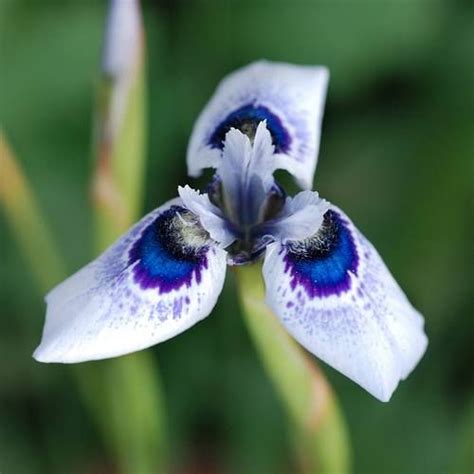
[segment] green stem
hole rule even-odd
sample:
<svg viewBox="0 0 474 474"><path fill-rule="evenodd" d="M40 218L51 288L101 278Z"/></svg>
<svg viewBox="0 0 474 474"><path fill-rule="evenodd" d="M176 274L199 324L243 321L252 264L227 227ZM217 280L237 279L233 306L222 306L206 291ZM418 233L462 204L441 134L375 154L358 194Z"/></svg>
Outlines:
<svg viewBox="0 0 474 474"><path fill-rule="evenodd" d="M106 447L111 453L120 472L126 474L147 474L164 472L165 447L166 443L164 425L163 397L156 363L149 353L141 352L114 359L83 364L75 367L75 372L81 393L102 435Z"/></svg>
<svg viewBox="0 0 474 474"><path fill-rule="evenodd" d="M322 372L316 364L283 328L278 320L265 303L265 291L261 271L261 265L248 265L236 268L238 287L245 322L266 370L287 410L290 417L296 428L298 451L303 472L308 473L333 473L342 474L350 471L350 447L346 425L333 392Z"/></svg>
<svg viewBox="0 0 474 474"><path fill-rule="evenodd" d="M95 223L95 239L97 250L101 251L133 224L140 216L144 184L144 172L146 153L146 105L145 69L141 57L139 65L125 97L117 100L125 100L127 105L123 119L118 130L114 130L114 139L110 138L111 107L114 91L116 84L107 77L101 78L98 89L95 128L94 152L96 165L92 183L92 195Z"/></svg>

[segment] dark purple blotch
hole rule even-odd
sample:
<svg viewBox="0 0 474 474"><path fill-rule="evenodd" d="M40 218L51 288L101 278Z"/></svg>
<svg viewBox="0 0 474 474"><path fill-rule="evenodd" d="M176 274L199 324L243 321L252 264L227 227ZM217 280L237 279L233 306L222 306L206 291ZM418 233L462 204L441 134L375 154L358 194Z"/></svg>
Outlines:
<svg viewBox="0 0 474 474"><path fill-rule="evenodd" d="M134 265L133 269L135 282L139 284L142 289L158 289L159 293L167 293L180 288L184 285L190 286L194 276L198 284L201 282L203 269L209 268L207 256L208 246L202 246L196 247L185 245L179 235L180 227L175 225L178 213L183 214L190 212L179 206L173 206L161 214L150 224L144 230L129 252L129 266Z"/></svg>
<svg viewBox="0 0 474 474"><path fill-rule="evenodd" d="M290 243L286 244L286 252L284 256L285 268L285 273L289 273L291 278L290 285L293 290L298 286L303 287L309 298L322 297L328 297L332 295L339 295L351 289L351 273L357 275L359 264L359 258L353 235L349 227L349 223L336 211L328 210L324 216L323 224L315 237L308 239L306 245Z"/></svg>
<svg viewBox="0 0 474 474"><path fill-rule="evenodd" d="M244 105L228 114L216 128L209 139L209 145L214 148L218 148L222 149L227 132L232 128L238 129L243 133L252 137L255 135L258 126L262 121L266 120L267 128L271 134L276 153L286 153L290 149L291 141L291 137L288 131L283 124L280 118L267 107L253 103Z"/></svg>

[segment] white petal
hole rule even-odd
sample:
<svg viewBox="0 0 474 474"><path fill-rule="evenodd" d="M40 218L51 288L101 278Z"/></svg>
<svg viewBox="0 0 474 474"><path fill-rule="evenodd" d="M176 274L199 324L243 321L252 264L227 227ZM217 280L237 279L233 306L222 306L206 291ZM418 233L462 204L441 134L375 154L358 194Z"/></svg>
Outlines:
<svg viewBox="0 0 474 474"><path fill-rule="evenodd" d="M264 61L258 61L236 71L228 76L221 82L213 96L197 120L193 130L187 153L188 172L192 176L198 176L205 167L217 167L221 158L222 143L226 133L231 127L243 129L267 119L267 127L271 131L275 147L277 167L289 171L303 188L311 188L318 155L323 111L329 74L325 67L302 66Z"/></svg>
<svg viewBox="0 0 474 474"><path fill-rule="evenodd" d="M323 222L323 216L331 205L325 200L320 198L317 192L305 190L299 193L296 196L287 198L282 211L277 217L264 223L262 232L284 243L289 240L298 240L305 239L315 234L319 229Z"/></svg>
<svg viewBox="0 0 474 474"><path fill-rule="evenodd" d="M52 290L46 297L47 307L46 321L41 343L33 355L38 361L72 363L118 356L142 349L166 340L182 332L207 316L214 306L223 286L226 267L226 252L203 240L204 231L192 232L187 223L180 229L180 218L173 217L191 214L181 206L181 201L177 199L167 203L146 216L99 257Z"/></svg>
<svg viewBox="0 0 474 474"><path fill-rule="evenodd" d="M270 132L268 129L266 119L258 124L252 148L252 153L248 171L250 180L252 176L258 176L261 180L266 193L274 185L273 173L276 168L274 153L275 148L272 142L272 137Z"/></svg>
<svg viewBox="0 0 474 474"><path fill-rule="evenodd" d="M249 227L262 218L261 213L271 190L274 185L273 173L275 170L273 148L270 133L266 127L266 122L264 121L258 125L253 143L249 138L239 130L233 128L226 134L223 151L223 156L216 171L221 181L225 206L229 215L236 224L241 227Z"/></svg>
<svg viewBox="0 0 474 474"><path fill-rule="evenodd" d="M207 194L201 194L187 185L183 187L178 187L178 191L185 207L198 216L202 226L210 235L212 239L221 244L221 248L226 248L236 240L236 236L231 232L222 213L218 207L211 203Z"/></svg>
<svg viewBox="0 0 474 474"><path fill-rule="evenodd" d="M291 334L309 351L360 385L381 401L388 401L400 381L406 378L420 360L427 347L427 338L423 330L423 318L411 305L374 248L354 226L343 212L332 205L319 234L314 238L294 245L275 243L268 247L263 270L267 291L267 302Z"/></svg>

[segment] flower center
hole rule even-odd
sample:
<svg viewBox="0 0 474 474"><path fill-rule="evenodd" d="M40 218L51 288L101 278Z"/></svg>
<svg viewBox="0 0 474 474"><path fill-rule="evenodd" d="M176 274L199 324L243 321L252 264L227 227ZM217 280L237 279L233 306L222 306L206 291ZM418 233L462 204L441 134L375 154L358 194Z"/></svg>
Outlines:
<svg viewBox="0 0 474 474"><path fill-rule="evenodd" d="M284 206L285 202L286 194L281 186L275 182L269 192L265 197L263 203L258 203L261 210L255 217L254 221L243 222L237 218L236 222L231 211L226 205L223 197L224 191L222 183L217 174L208 185L207 190L211 202L221 210L228 223L229 227L238 238L231 246L226 249L233 264L244 264L252 262L260 256L269 240L262 231L265 222L273 219L280 213ZM248 215L252 214L251 210L240 210Z"/></svg>
<svg viewBox="0 0 474 474"><path fill-rule="evenodd" d="M206 229L210 236L228 252L230 263L239 264L248 263L259 257L267 245L274 240L288 241L305 239L315 234L322 224L323 216L329 205L314 192L304 191L289 199L279 184L275 181L273 174L277 167L275 155L275 146L266 120L260 121L255 129L252 119L246 111L245 119L238 122L241 129L231 128L225 135L221 158L214 177L208 186L206 195L201 195L188 187L181 188L180 195L185 205L199 217L201 225ZM247 131L250 137L241 130Z"/></svg>

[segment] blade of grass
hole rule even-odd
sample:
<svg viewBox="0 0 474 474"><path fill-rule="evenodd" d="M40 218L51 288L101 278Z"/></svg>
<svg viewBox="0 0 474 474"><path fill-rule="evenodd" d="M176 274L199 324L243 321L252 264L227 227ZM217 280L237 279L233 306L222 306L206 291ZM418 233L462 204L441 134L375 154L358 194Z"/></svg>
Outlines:
<svg viewBox="0 0 474 474"><path fill-rule="evenodd" d="M350 471L350 445L344 420L333 392L322 372L315 363L284 329L266 304L264 298L265 293L260 265L250 265L235 268L239 294L245 322L264 366L296 429L295 441L303 473L331 473L344 474Z"/></svg>
<svg viewBox="0 0 474 474"><path fill-rule="evenodd" d="M58 255L52 235L41 212L33 191L25 178L19 163L2 132L0 130L0 201L8 223L21 252L25 256L25 260L30 266L32 272L42 292L50 290L52 286L60 281L64 277L65 273L61 257Z"/></svg>

